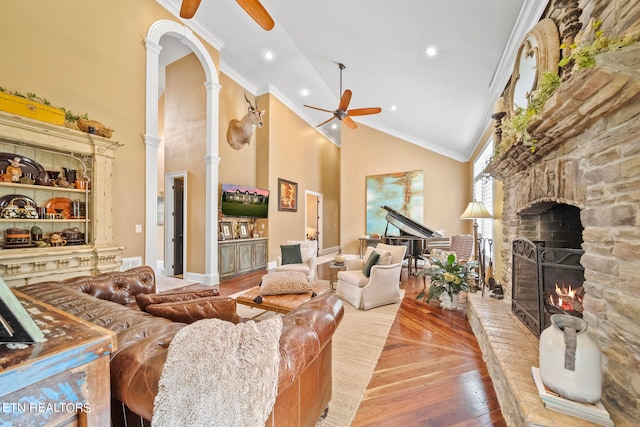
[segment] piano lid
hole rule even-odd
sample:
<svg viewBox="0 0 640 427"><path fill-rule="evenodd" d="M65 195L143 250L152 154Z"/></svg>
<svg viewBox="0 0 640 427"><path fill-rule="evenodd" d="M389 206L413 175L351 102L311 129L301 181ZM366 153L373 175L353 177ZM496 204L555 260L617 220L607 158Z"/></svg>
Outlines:
<svg viewBox="0 0 640 427"><path fill-rule="evenodd" d="M425 238L436 237L442 237L439 233L420 224L392 208L385 205L386 206L380 206L388 212L385 218L391 224L398 228L402 232L413 236Z"/></svg>

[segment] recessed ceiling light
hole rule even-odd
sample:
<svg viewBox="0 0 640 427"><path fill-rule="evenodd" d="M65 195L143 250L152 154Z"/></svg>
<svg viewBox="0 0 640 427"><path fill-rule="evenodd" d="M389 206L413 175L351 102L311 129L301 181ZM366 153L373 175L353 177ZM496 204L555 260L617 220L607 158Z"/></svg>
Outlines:
<svg viewBox="0 0 640 427"><path fill-rule="evenodd" d="M273 59L274 57L273 53L270 51L266 51L264 54L264 58L269 61Z"/></svg>
<svg viewBox="0 0 640 427"><path fill-rule="evenodd" d="M425 53L429 56L435 56L437 53L437 51L435 47L428 47L425 51Z"/></svg>
<svg viewBox="0 0 640 427"><path fill-rule="evenodd" d="M300 90L300 95L305 97L309 95L309 90L305 88L304 88Z"/></svg>
<svg viewBox="0 0 640 427"><path fill-rule="evenodd" d="M337 129L338 127L338 125L334 123L335 124L332 124L331 128L333 129Z"/></svg>
<svg viewBox="0 0 640 427"><path fill-rule="evenodd" d="M395 105L391 105L390 108L392 111L396 111L397 110L397 106Z"/></svg>

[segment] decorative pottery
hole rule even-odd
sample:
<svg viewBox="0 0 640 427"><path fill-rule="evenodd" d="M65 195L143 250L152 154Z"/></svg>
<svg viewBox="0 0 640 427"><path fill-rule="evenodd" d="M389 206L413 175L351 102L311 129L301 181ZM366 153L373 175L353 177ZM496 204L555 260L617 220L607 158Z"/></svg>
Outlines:
<svg viewBox="0 0 640 427"><path fill-rule="evenodd" d="M62 167L67 183L72 183L75 187L76 175L76 170Z"/></svg>
<svg viewBox="0 0 640 427"><path fill-rule="evenodd" d="M458 308L458 298L459 294L455 293L451 295L450 296L448 292L443 292L440 296L440 300L441 302L440 307L446 310L457 310Z"/></svg>
<svg viewBox="0 0 640 427"><path fill-rule="evenodd" d="M586 333L588 325L584 320L574 316L561 314L551 315L551 326L545 329L540 336L539 359L541 377L544 384L553 391L571 400L593 404L600 401L602 386L601 352L596 342Z"/></svg>

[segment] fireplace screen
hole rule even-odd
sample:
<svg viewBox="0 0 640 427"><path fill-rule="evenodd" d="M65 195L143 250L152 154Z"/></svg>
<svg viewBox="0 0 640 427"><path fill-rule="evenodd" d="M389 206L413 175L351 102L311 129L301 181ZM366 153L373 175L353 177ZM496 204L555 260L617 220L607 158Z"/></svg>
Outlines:
<svg viewBox="0 0 640 427"><path fill-rule="evenodd" d="M577 249L546 247L541 242L535 243L523 238L514 240L512 250L513 261L512 266L512 310L535 335L539 336L542 331L550 325L550 315L558 313L564 313L582 317L582 305L584 274L584 269L579 262L584 251Z"/></svg>

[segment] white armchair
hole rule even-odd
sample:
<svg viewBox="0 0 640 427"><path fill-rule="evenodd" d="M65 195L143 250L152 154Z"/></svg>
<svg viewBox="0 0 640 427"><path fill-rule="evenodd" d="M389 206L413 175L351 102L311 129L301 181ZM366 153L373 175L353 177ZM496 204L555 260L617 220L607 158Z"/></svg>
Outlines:
<svg viewBox="0 0 640 427"><path fill-rule="evenodd" d="M317 241L299 241L289 240L286 244L291 245L300 244L301 255L302 263L288 264L282 264L282 255L277 255L277 264L276 271L296 271L305 273L310 283L316 283L317 273Z"/></svg>
<svg viewBox="0 0 640 427"><path fill-rule="evenodd" d="M338 272L338 280L336 290L336 294L341 298L359 309L365 310L384 305L400 302L400 290L399 286L403 260L406 252L406 246L387 245L380 243L374 248L368 247L363 259L345 259L346 270ZM367 278L363 272L364 264L374 250L380 253L380 261L371 268L371 275Z"/></svg>

